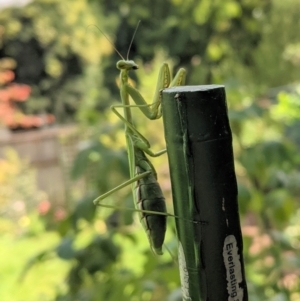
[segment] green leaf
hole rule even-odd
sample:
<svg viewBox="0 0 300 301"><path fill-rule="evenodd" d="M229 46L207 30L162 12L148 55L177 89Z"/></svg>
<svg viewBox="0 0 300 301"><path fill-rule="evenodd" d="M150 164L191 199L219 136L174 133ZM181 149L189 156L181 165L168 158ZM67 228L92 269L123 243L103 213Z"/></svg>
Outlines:
<svg viewBox="0 0 300 301"><path fill-rule="evenodd" d="M74 238L70 237L65 237L57 247L56 249L57 255L61 258L65 260L69 260L74 258L75 254L75 252L73 248L73 244Z"/></svg>

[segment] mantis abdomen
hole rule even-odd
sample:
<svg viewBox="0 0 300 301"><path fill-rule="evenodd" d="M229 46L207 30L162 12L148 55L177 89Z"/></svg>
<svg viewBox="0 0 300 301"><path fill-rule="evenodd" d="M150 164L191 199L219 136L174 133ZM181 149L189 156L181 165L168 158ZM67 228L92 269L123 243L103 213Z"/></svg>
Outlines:
<svg viewBox="0 0 300 301"><path fill-rule="evenodd" d="M140 210L158 212L167 214L165 200L161 189L157 181L155 173L151 172L150 174L142 178L137 181L136 190L136 199L137 205ZM152 249L155 254L159 255L163 255L162 247L164 240L166 228L167 215L161 215L150 213L146 213L141 211L140 214L141 218L141 222L145 229ZM147 171L137 165L136 170L136 176Z"/></svg>

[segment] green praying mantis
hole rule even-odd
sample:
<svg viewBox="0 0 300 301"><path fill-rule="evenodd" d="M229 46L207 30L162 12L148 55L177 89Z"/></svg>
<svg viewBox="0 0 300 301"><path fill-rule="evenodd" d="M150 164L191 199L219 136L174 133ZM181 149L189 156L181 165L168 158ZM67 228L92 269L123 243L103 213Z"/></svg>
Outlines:
<svg viewBox="0 0 300 301"><path fill-rule="evenodd" d="M109 39L102 33L108 40L121 58L115 66L120 70L120 93L122 104L111 106L112 111L124 122L130 173L130 180L127 181L95 199L94 204L99 206L112 207L112 206L100 204L102 200L122 188L131 184L133 197L136 209L134 210L139 212L141 221L147 235L151 248L156 255L163 255L162 248L166 230L166 222L167 216L175 216L167 213L165 201L161 188L158 183L156 170L146 155L153 157L157 157L165 153L166 149L154 153L151 149L150 143L134 126L131 109L133 107L138 107L147 118L151 120L159 119L162 115L161 104L161 91L166 88L185 84L186 71L182 68L178 71L173 80L171 80L170 70L167 63L163 63L160 69L152 103L148 104L138 90L129 84L129 71L139 69L138 65L132 60L129 60L129 52L139 24L139 22L134 33L128 50L126 59L122 56ZM122 108L124 111L123 115L118 112L117 108ZM133 100L135 104L130 104L129 97Z"/></svg>

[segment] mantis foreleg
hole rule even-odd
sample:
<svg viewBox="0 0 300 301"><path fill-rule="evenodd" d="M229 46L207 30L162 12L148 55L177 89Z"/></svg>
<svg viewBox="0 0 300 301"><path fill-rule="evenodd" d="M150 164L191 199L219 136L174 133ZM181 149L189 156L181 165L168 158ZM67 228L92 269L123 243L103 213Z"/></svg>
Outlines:
<svg viewBox="0 0 300 301"><path fill-rule="evenodd" d="M161 117L161 107L160 109L161 101L161 90L166 88L175 86L184 85L185 83L186 71L182 67L177 73L172 81L171 80L170 72L169 67L167 63L163 63L161 67L159 72L158 79L152 103L149 105L137 89L133 87L128 83L124 84L124 89L131 97L136 104L140 106L140 109L147 118L152 120L157 119Z"/></svg>

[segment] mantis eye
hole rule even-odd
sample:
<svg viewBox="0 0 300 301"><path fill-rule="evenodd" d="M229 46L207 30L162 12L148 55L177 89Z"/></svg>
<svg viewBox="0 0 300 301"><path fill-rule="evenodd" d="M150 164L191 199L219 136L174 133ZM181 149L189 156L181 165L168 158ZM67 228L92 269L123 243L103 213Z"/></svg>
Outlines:
<svg viewBox="0 0 300 301"><path fill-rule="evenodd" d="M126 69L126 62L122 60L121 60L116 63L116 67L119 69Z"/></svg>

